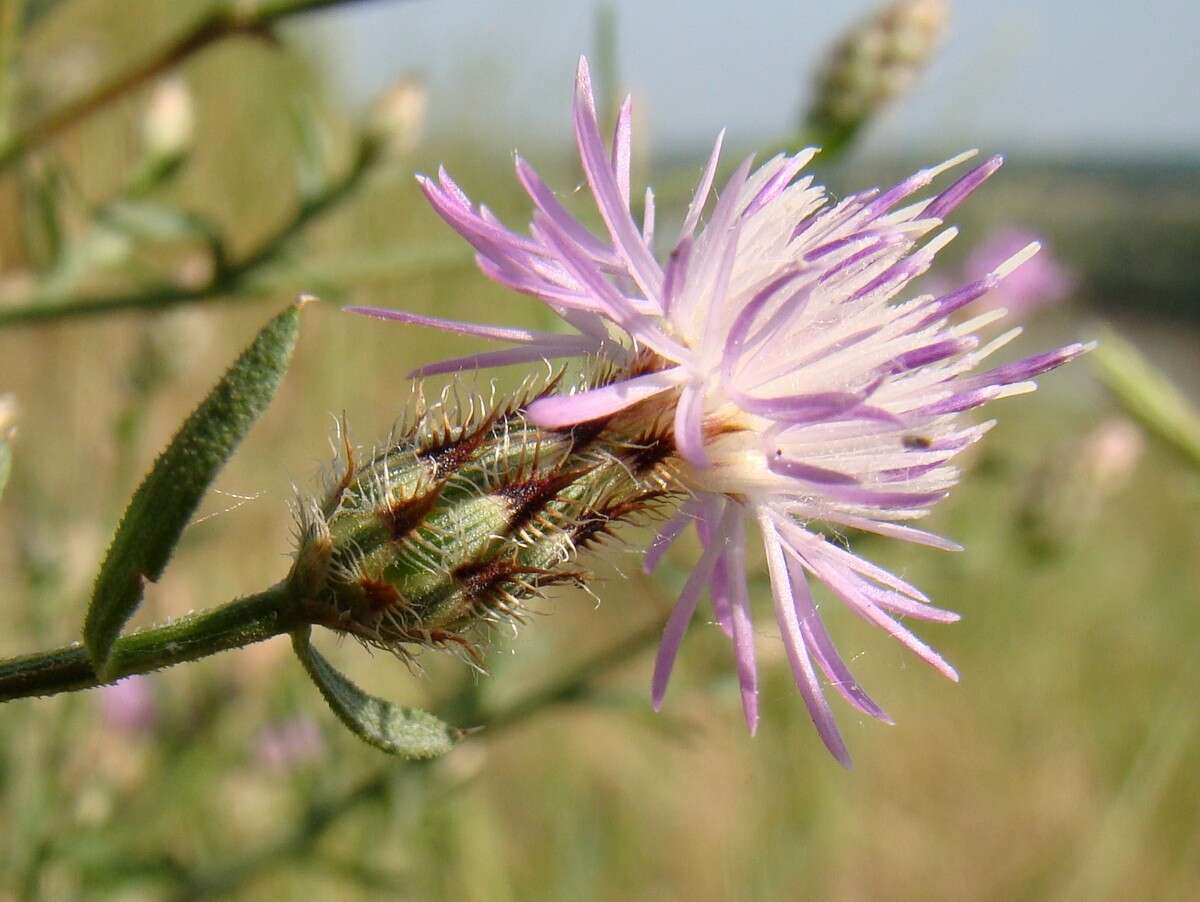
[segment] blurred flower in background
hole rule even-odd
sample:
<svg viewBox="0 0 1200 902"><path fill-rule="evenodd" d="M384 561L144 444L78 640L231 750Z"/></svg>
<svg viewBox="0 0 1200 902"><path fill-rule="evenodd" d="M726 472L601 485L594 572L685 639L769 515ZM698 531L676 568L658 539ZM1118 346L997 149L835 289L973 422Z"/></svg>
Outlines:
<svg viewBox="0 0 1200 902"><path fill-rule="evenodd" d="M1103 497L1108 497L1120 491L1129 481L1145 450L1145 438L1141 430L1130 420L1124 417L1115 416L1102 421L1084 436L1081 445L1080 461L1096 492Z"/></svg>
<svg viewBox="0 0 1200 902"><path fill-rule="evenodd" d="M159 716L159 706L149 677L136 675L102 687L96 692L102 719L108 728L130 734L148 733L156 726Z"/></svg>
<svg viewBox="0 0 1200 902"><path fill-rule="evenodd" d="M427 109L427 90L424 82L419 76L409 75L399 79L374 102L368 116L369 128L383 140L389 153L400 156L410 153L417 147L424 135Z"/></svg>
<svg viewBox="0 0 1200 902"><path fill-rule="evenodd" d="M1033 231L1014 226L1006 226L997 230L970 252L963 266L962 277L971 281L981 278L1003 261L1032 243L1039 243L1041 250L981 300L977 309L1006 308L1013 319L1024 320L1042 309L1065 299L1073 290L1077 282L1074 272L1057 260L1043 238Z"/></svg>
<svg viewBox="0 0 1200 902"><path fill-rule="evenodd" d="M261 765L270 770L285 771L314 762L323 756L325 749L323 737L315 720L307 716L299 716L291 719L277 721L264 727L257 735L254 748L256 758Z"/></svg>
<svg viewBox="0 0 1200 902"><path fill-rule="evenodd" d="M147 154L156 157L173 157L183 153L191 146L194 130L194 112L191 92L182 78L174 77L161 81L154 89L141 123L142 142Z"/></svg>

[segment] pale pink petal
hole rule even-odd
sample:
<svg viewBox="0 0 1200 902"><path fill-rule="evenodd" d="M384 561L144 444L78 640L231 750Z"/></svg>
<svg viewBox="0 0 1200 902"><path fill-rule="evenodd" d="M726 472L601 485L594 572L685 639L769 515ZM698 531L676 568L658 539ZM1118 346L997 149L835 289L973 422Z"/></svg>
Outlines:
<svg viewBox="0 0 1200 902"><path fill-rule="evenodd" d="M655 710L660 710L677 653L687 627L693 616L703 589L710 579L715 562L733 521L739 515L734 505L728 505L714 531L714 541L705 551L689 576L667 622L656 658L651 690L652 704Z"/></svg>
<svg viewBox="0 0 1200 902"><path fill-rule="evenodd" d="M570 395L552 395L537 399L526 409L530 421L541 428L558 429L607 416L647 398L677 386L686 376L679 367L617 382L607 386Z"/></svg>
<svg viewBox="0 0 1200 902"><path fill-rule="evenodd" d="M701 178L697 185L687 211L680 233L680 241L693 235L707 200L715 176L725 132L723 129L717 137Z"/></svg>
<svg viewBox="0 0 1200 902"><path fill-rule="evenodd" d="M630 274L649 300L661 298L662 271L642 240L629 213L627 198L623 200L598 128L587 63L582 57L579 64L575 102L573 113L577 143L585 174L596 200L598 208L612 237L615 246L628 265Z"/></svg>
<svg viewBox="0 0 1200 902"><path fill-rule="evenodd" d="M677 405L674 424L675 444L681 456L695 467L705 468L710 465L709 457L705 447L703 436L704 392L698 387L689 385L684 388Z"/></svg>
<svg viewBox="0 0 1200 902"><path fill-rule="evenodd" d="M801 567L790 561L785 561L791 580L791 586L797 617L805 643L832 686L853 706L865 714L889 724L894 722L860 686L837 650L820 618Z"/></svg>
<svg viewBox="0 0 1200 902"><path fill-rule="evenodd" d="M820 737L833 756L845 767L850 767L851 759L810 659L796 613L795 603L780 540L771 517L760 513L760 528L763 535L776 615L787 656L798 688Z"/></svg>

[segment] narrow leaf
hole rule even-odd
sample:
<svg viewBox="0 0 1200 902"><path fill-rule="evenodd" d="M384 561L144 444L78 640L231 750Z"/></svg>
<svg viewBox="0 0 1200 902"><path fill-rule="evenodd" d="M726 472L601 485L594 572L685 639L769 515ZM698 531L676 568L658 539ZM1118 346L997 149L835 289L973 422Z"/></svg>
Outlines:
<svg viewBox="0 0 1200 902"><path fill-rule="evenodd" d="M135 493L116 532L99 573L84 628L84 642L98 672L102 675L113 643L141 602L145 583L156 581L164 570L183 531L213 479L273 397L290 360L298 333L300 301L269 322L182 426Z"/></svg>
<svg viewBox="0 0 1200 902"><path fill-rule="evenodd" d="M309 629L293 632L293 646L304 667L331 708L343 723L362 740L388 753L413 760L439 756L451 750L462 733L431 714L416 708L402 707L366 693L336 669L310 645Z"/></svg>
<svg viewBox="0 0 1200 902"><path fill-rule="evenodd" d="M1177 386L1130 343L1113 330L1102 336L1093 358L1093 364L1101 381L1113 394L1126 411L1135 418L1149 431L1175 450L1194 467L1200 468L1200 413Z"/></svg>

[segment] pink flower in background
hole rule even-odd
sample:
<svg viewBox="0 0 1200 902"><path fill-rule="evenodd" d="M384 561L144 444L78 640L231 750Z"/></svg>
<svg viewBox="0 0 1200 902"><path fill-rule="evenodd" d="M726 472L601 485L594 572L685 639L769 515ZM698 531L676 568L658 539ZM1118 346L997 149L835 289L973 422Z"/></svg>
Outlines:
<svg viewBox="0 0 1200 902"><path fill-rule="evenodd" d="M1023 248L1034 242L1041 243L1043 250L1015 271L981 301L980 308L1006 308L1014 319L1023 320L1045 307L1065 299L1073 290L1077 281L1074 273L1061 264L1045 249L1045 245L1035 233L1008 225L997 230L971 252L964 263L963 274L967 280L979 279Z"/></svg>
<svg viewBox="0 0 1200 902"><path fill-rule="evenodd" d="M158 704L149 678L140 674L123 679L113 684L102 686L97 690L102 718L108 727L128 733L142 733L151 730L158 721Z"/></svg>
<svg viewBox="0 0 1200 902"><path fill-rule="evenodd" d="M1122 417L1110 417L1093 428L1084 438L1079 449L1079 467L1099 494L1106 496L1117 493L1127 484L1145 451L1145 439L1142 432L1135 423Z"/></svg>
<svg viewBox="0 0 1200 902"><path fill-rule="evenodd" d="M919 172L888 190L871 189L834 202L801 171L817 151L775 156L756 169L749 157L728 178L703 224L723 142L719 137L665 261L655 257L655 196L647 189L640 222L630 212L630 101L621 108L610 148L600 135L586 62L580 60L573 123L583 169L606 231L600 236L570 214L527 162L516 158L517 177L536 207L528 235L511 231L483 205L476 206L444 170L420 184L439 215L475 247L481 271L497 282L543 301L573 329L567 334L460 322L377 308L350 308L359 313L505 342L512 347L423 367L417 375L587 355L609 362L618 374L615 381L575 393L542 397L527 408L528 418L544 429L562 429L619 415L673 424L669 434L683 463L681 479L692 495L647 550L647 571L686 528L694 525L704 549L667 623L652 682L653 705L660 707L681 640L705 591L734 651L745 716L752 733L758 723L758 681L746 570L747 522L756 525L765 547L777 622L795 681L823 741L840 762L850 762L820 676L855 709L883 721L890 719L857 683L824 626L809 582L821 582L859 617L882 629L947 677L958 678L950 664L902 623L902 618L951 623L958 615L932 606L919 589L825 537L828 530L864 530L941 549L958 549L954 543L911 526L956 484L959 473L950 460L991 428L961 415L990 401L1034 390L1032 378L1086 351L1080 343L980 372L980 363L1019 334L1019 327L985 342L976 333L1003 315L993 310L960 322L958 311L1015 277L1038 251L1036 243L1018 248L970 283L940 296L900 297L909 282L924 273L958 230L941 226L957 206L1001 166L993 156L933 196L919 196L940 174L970 158L971 152ZM619 374L636 359L633 375Z"/></svg>
<svg viewBox="0 0 1200 902"><path fill-rule="evenodd" d="M291 769L318 759L324 754L324 741L317 723L309 717L299 717L277 722L262 729L257 736L255 750L258 761L269 769L281 771Z"/></svg>

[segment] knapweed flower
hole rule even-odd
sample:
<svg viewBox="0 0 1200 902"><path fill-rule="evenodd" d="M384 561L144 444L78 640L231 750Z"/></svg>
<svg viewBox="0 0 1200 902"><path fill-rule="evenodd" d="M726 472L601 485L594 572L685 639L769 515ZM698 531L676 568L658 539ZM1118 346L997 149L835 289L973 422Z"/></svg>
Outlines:
<svg viewBox="0 0 1200 902"><path fill-rule="evenodd" d="M899 618L952 622L957 615L932 606L920 590L826 538L819 528L863 530L948 550L957 545L909 525L949 492L959 475L949 461L991 427L962 416L989 401L1034 389L1029 379L1084 352L1080 344L979 372L980 363L1018 334L1015 329L984 344L974 333L1003 314L998 311L960 323L952 315L996 286L1038 249L1030 245L971 284L942 296L898 297L908 282L926 271L956 230L939 228L952 210L1000 166L1000 158L989 159L931 198L914 199L935 177L971 154L922 170L887 191L870 190L833 203L800 172L816 150L777 156L755 170L748 158L729 177L701 228L721 149L719 137L664 263L656 259L654 194L647 190L640 223L630 212L630 101L620 111L610 148L600 135L586 61L580 60L574 106L574 130L584 171L606 230L602 237L571 216L526 161L516 158L517 176L536 207L528 236L509 230L485 206L475 206L445 171L419 182L436 211L474 247L482 272L505 286L538 298L575 329L570 335L465 323L388 310L357 308L358 312L509 342L513 347L424 367L421 374L584 355L600 358L616 376L601 386L537 399L525 415L546 431L619 421L666 422L682 486L692 494L647 550L647 571L687 526L694 526L704 549L669 618L655 665L651 699L660 706L681 639L706 589L719 625L733 643L745 717L752 732L758 721L755 651L746 578L746 522L756 524L764 544L777 620L795 680L824 743L843 764L849 756L822 687L821 674L853 707L882 721L889 718L856 682L823 625L808 580L821 581L859 616L880 627L952 680L956 672Z"/></svg>

